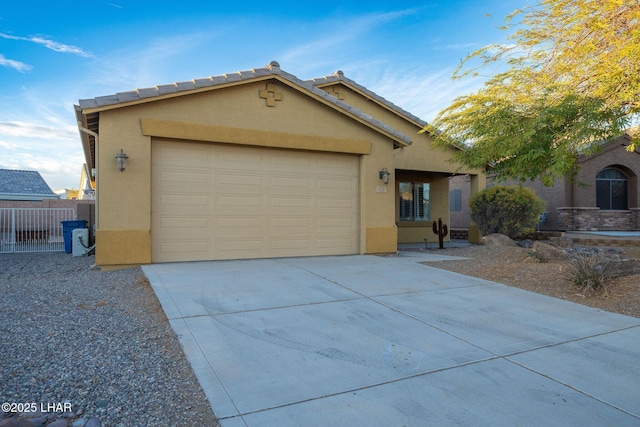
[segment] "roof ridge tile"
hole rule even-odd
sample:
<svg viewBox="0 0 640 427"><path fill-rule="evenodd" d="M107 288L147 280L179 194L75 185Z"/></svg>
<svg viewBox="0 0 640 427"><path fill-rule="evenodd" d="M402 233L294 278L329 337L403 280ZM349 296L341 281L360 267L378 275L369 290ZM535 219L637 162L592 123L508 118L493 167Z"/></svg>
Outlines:
<svg viewBox="0 0 640 427"><path fill-rule="evenodd" d="M374 92L353 80L345 76L343 71L339 70L330 75L317 78L309 79L315 85L339 82L343 82L353 87L366 94L377 101L385 105L397 113L406 117L416 122L423 127L428 125L429 123L422 119Z"/></svg>

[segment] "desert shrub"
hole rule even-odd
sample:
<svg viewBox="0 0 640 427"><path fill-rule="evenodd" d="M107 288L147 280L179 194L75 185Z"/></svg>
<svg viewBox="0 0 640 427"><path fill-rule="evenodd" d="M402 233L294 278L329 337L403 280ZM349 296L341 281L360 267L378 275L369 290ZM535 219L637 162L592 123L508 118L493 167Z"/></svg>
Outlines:
<svg viewBox="0 0 640 427"><path fill-rule="evenodd" d="M524 236L535 231L535 227L547 204L537 197L533 190L520 186L494 186L481 191L470 199L471 216L478 226L480 231L484 235L499 233L506 235L513 239Z"/></svg>
<svg viewBox="0 0 640 427"><path fill-rule="evenodd" d="M564 270L564 277L571 282L586 296L593 294L600 291L607 292L607 281L615 276L615 270L614 265L611 260L594 254L575 254L568 258L568 262Z"/></svg>

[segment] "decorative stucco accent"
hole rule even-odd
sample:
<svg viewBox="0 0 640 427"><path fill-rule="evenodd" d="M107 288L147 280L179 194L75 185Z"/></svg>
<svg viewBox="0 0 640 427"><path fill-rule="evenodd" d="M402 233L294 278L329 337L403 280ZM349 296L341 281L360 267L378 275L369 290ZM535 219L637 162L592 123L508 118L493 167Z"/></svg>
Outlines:
<svg viewBox="0 0 640 427"><path fill-rule="evenodd" d="M259 91L259 97L266 100L266 105L269 107L276 107L276 101L282 101L283 97L282 93L276 91L276 85L272 83L266 83L266 89Z"/></svg>
<svg viewBox="0 0 640 427"><path fill-rule="evenodd" d="M340 86L333 86L331 89L333 95L339 99L342 100L346 99L345 98L344 92Z"/></svg>

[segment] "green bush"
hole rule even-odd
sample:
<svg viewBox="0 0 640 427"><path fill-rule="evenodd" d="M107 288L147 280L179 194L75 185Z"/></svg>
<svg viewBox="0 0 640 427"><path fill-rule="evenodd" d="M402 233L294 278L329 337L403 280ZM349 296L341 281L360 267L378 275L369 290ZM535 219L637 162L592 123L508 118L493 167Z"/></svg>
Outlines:
<svg viewBox="0 0 640 427"><path fill-rule="evenodd" d="M535 227L547 204L537 197L533 190L520 186L503 186L499 185L483 190L470 199L471 216L478 226L480 231L484 235L495 233L500 233L512 238L522 237L535 231Z"/></svg>

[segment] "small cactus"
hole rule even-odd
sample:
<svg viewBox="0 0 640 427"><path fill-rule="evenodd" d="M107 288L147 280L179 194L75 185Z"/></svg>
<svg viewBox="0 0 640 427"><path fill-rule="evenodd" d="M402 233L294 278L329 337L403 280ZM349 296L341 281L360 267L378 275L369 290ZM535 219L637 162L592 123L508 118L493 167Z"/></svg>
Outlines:
<svg viewBox="0 0 640 427"><path fill-rule="evenodd" d="M446 237L448 233L448 229L447 225L443 224L442 220L440 217L437 222L437 224L435 220L433 223L433 230L434 234L438 235L439 239L439 248L442 249L444 248L444 237Z"/></svg>

